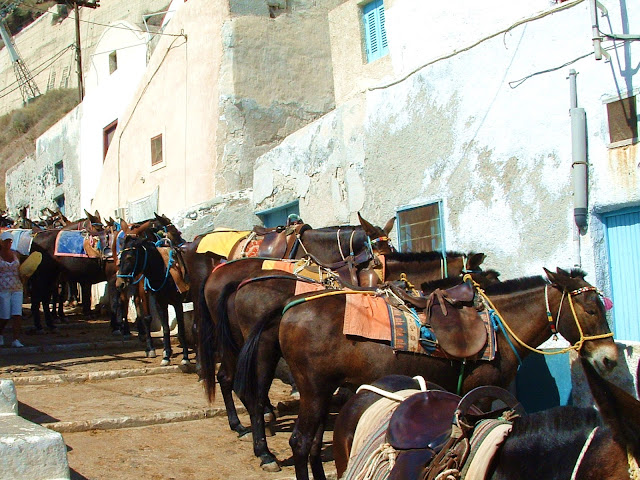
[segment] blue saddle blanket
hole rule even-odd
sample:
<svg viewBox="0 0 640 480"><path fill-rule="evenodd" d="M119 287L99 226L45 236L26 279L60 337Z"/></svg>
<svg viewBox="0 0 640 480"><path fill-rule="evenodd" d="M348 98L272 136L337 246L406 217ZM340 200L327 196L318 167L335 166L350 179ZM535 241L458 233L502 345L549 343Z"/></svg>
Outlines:
<svg viewBox="0 0 640 480"><path fill-rule="evenodd" d="M12 234L13 239L11 248L17 252L22 255L29 255L31 252L31 246L33 238L31 229L12 229L8 231Z"/></svg>
<svg viewBox="0 0 640 480"><path fill-rule="evenodd" d="M61 256L86 257L88 256L84 246L85 236L82 231L74 230L61 230L57 235L54 254Z"/></svg>

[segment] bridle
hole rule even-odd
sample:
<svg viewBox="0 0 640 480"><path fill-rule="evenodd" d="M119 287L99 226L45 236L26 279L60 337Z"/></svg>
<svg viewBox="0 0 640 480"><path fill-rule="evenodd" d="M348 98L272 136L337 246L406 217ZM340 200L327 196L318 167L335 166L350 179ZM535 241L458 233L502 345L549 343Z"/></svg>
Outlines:
<svg viewBox="0 0 640 480"><path fill-rule="evenodd" d="M549 284L545 285L545 295L547 311L547 317L550 323L550 328L553 334L557 335L557 323L565 296L567 296L573 317L580 335L579 340L572 345L558 350L550 351L541 350L530 346L520 339L512 330L505 321L482 288L468 274L463 277L463 281L471 280L476 290L490 310L492 310L492 314L501 329L504 328L515 341L523 347L533 352L545 355L552 355L563 354L573 350L580 351L585 341L602 339L612 337L612 332L597 335L585 336L577 316L573 302L573 297L586 292L591 291L600 292L596 287L590 286L586 286L570 291L563 289L561 301L558 309L557 318L554 324L550 311L547 291ZM505 332L503 331L513 350L517 358L520 360L520 358Z"/></svg>
<svg viewBox="0 0 640 480"><path fill-rule="evenodd" d="M142 248L144 251L144 259L142 263L142 267L139 273L136 272L138 268L139 258L139 253L138 248L134 247L128 247L121 250L118 254L118 260L121 265L121 258L122 254L128 251L135 251L135 261L134 266L130 274L125 274L117 273L115 277L127 279L131 280L132 285L139 283L144 276L143 273L147 263L148 253L146 249L143 244ZM134 280L137 274L138 278Z"/></svg>

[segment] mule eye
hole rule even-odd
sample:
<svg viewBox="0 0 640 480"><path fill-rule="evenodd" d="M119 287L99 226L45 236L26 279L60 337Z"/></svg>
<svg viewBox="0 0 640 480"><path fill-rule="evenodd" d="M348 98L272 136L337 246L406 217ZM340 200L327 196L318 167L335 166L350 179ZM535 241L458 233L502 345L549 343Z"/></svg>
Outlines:
<svg viewBox="0 0 640 480"><path fill-rule="evenodd" d="M596 315L597 313L596 309L592 308L586 308L585 311L588 315Z"/></svg>

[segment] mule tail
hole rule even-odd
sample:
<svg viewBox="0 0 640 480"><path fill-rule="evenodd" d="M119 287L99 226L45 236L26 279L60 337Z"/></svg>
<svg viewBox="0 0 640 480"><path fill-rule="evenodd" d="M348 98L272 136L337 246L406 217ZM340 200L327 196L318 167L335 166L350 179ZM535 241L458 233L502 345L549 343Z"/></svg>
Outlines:
<svg viewBox="0 0 640 480"><path fill-rule="evenodd" d="M260 321L255 324L247 337L243 346L238 356L234 386L234 390L240 398L254 398L256 394L257 380L256 375L256 368L258 349L262 333L270 326L271 326L281 313L280 308L278 310L269 314L264 316Z"/></svg>
<svg viewBox="0 0 640 480"><path fill-rule="evenodd" d="M201 321L198 330L198 357L200 364L200 376L204 382L204 388L209 402L213 402L215 398L215 394L217 349L217 342L216 329L208 306L206 300L204 292L206 281L201 288L199 303L200 303L200 317Z"/></svg>
<svg viewBox="0 0 640 480"><path fill-rule="evenodd" d="M227 351L230 351L233 355L237 355L240 350L240 348L233 338L231 331L227 305L230 295L235 292L240 283L238 280L233 282L230 282L225 285L218 296L216 308L217 316L216 333L218 344L218 351L222 354Z"/></svg>

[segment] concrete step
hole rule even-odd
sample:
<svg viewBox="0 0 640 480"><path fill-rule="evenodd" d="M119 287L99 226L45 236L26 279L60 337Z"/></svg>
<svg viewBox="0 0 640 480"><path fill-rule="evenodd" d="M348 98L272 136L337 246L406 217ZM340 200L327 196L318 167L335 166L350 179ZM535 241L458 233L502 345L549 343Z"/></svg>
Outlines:
<svg viewBox="0 0 640 480"><path fill-rule="evenodd" d="M12 380L0 380L0 457L3 465L0 471L0 480L70 480L70 472L68 463L66 446L61 434L50 430L37 424L28 421L17 415L18 404L14 386Z"/></svg>

